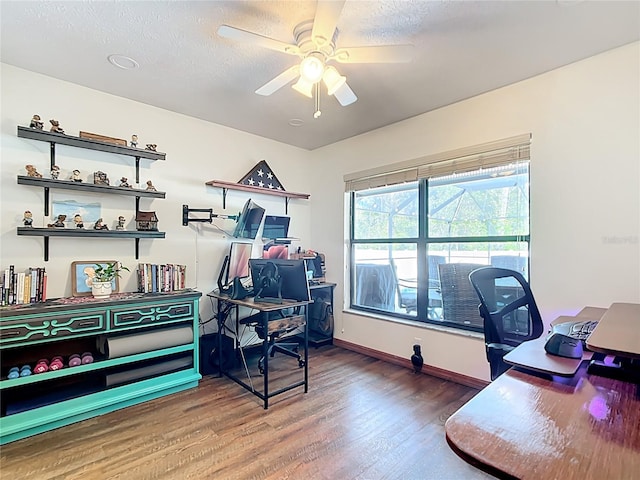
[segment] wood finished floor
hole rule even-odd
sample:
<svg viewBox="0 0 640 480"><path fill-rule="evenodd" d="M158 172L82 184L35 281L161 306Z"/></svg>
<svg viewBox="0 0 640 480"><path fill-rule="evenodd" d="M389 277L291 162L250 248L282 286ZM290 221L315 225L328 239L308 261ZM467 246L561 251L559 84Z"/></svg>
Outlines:
<svg viewBox="0 0 640 480"><path fill-rule="evenodd" d="M300 388L272 398L268 410L263 410L261 400L227 378L205 377L197 388L124 409L2 446L0 450L0 477L7 480L74 479L187 479L246 480L318 479L337 480L360 479L470 480L493 478L465 463L451 451L445 440L444 423L449 416L478 392L473 389L425 375L416 375L410 370L333 346L310 349L310 386L307 395ZM271 364L274 368L281 357L277 356Z"/></svg>

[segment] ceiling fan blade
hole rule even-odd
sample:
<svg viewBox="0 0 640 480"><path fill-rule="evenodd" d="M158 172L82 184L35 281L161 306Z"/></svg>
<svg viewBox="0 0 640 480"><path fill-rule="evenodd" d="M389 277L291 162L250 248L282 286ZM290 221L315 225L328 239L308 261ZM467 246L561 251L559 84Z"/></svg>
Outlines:
<svg viewBox="0 0 640 480"><path fill-rule="evenodd" d="M413 57L414 45L392 45L370 46L341 48L336 50L332 58L340 63L403 63L410 62Z"/></svg>
<svg viewBox="0 0 640 480"><path fill-rule="evenodd" d="M355 94L351 89L346 82L342 86L335 91L334 96L342 106L347 106L353 103L357 100L357 96Z"/></svg>
<svg viewBox="0 0 640 480"><path fill-rule="evenodd" d="M297 45L287 43L244 30L226 25L221 25L216 32L223 38L250 43L255 45L283 53L293 55L301 55L300 50Z"/></svg>
<svg viewBox="0 0 640 480"><path fill-rule="evenodd" d="M316 12L312 29L312 39L319 48L330 43L333 38L338 20L344 6L345 0L318 0L317 5Z"/></svg>
<svg viewBox="0 0 640 480"><path fill-rule="evenodd" d="M264 85L256 90L255 93L264 96L268 96L289 83L296 78L299 74L299 67L300 66L296 65L286 70L276 77L268 82Z"/></svg>

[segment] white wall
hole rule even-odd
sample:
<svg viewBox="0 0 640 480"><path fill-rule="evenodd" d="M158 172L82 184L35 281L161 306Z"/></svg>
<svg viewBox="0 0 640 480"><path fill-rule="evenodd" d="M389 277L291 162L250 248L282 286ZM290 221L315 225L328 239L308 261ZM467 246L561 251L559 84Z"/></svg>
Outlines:
<svg viewBox="0 0 640 480"><path fill-rule="evenodd" d="M0 252L0 266L2 270L12 264L21 270L31 266L45 266L49 276L48 297L71 296L71 262L78 260L120 260L133 271L139 262L187 264L187 285L205 294L213 289L224 256L231 239L207 223L182 225L182 205L187 204L191 208L213 208L215 213L237 214L249 196L271 214L284 215L284 198L229 190L225 210L222 209L222 190L205 186L206 181L214 179L237 182L261 160L265 159L286 189L295 192L308 192L310 187L306 157L307 151L228 128L75 85L1 63L1 81ZM34 227L51 223L51 218L43 218L43 189L16 184L16 175L26 175L25 164L33 164L42 174L49 174L49 144L17 137L17 125L28 126L33 114L39 114L49 129L49 119L56 118L68 134L77 136L80 130L126 139L136 132L142 149L146 143L156 143L158 150L167 154L166 162L141 160L141 182L151 179L158 190L166 191L166 199L141 199L141 209L157 211L159 230L166 232L166 239L140 241L140 260L135 259L134 240L106 239L50 238L50 261L43 262L43 237L16 236L16 227L22 226L23 212L28 209L34 213ZM96 170L107 171L112 184L116 184L122 175L134 180L134 159L58 145L56 162L66 175L75 168L80 169L86 178ZM134 229L135 197L83 195L63 190L51 190L52 198L102 202L102 214L111 229L119 215L127 216L128 229ZM291 233L302 240L298 244L310 249L310 200L291 199L289 206ZM136 291L135 275L124 273L120 291ZM210 317L210 301L204 296L200 312L205 319ZM236 224L229 220L216 220L215 224L230 232Z"/></svg>
<svg viewBox="0 0 640 480"><path fill-rule="evenodd" d="M546 323L561 314L575 314L585 305L606 306L615 301L640 303L640 44L634 43L501 89L311 152L317 178L311 187L314 243L327 254L329 280L337 282L336 305L344 304L345 247L343 174L530 132L532 136L531 183L531 285ZM421 337L426 364L482 379L490 379L482 340L435 330L421 326L378 320L336 309L336 337L356 344L408 358L415 337Z"/></svg>

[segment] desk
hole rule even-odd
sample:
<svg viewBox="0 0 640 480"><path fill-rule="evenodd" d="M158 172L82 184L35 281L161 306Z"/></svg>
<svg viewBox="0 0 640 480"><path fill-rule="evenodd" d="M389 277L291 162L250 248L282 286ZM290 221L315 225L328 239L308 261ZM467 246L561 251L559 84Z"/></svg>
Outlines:
<svg viewBox="0 0 640 480"><path fill-rule="evenodd" d="M588 369L585 361L571 378L561 378L512 368L489 385L448 419L445 425L446 437L451 448L467 462L502 478L542 479L614 479L619 480L640 478L640 384L591 374L593 364ZM640 305L614 303L606 310L590 308L577 316L581 318L603 314L596 328L587 340L588 347L602 353L624 356L624 362L630 362L640 354L638 340L640 321ZM594 338L597 329L600 334Z"/></svg>
<svg viewBox="0 0 640 480"><path fill-rule="evenodd" d="M311 302L307 301L291 301L285 300L281 303L256 302L254 298L247 298L239 300L232 299L227 295L214 291L206 294L218 301L217 315L218 333L218 344L220 375L224 375L231 379L263 400L264 404L264 409L268 409L269 398L295 388L303 386L306 394L308 390L308 322L306 306ZM264 332L268 332L268 313L290 308L305 307L304 338L304 367L303 380L290 384L273 392L269 392L269 373L268 334L262 341L262 354L264 358L263 375L263 390L255 389L252 383L248 383L227 371L223 368L222 353L222 335L226 329L225 325L231 310L235 308L236 337L238 333L239 317L239 306L259 311ZM236 348L239 348L238 338L236 338Z"/></svg>
<svg viewBox="0 0 640 480"><path fill-rule="evenodd" d="M562 382L512 369L499 377L449 418L445 424L446 438L452 449L465 460L473 465L501 478L583 480L595 479L630 480L638 477L640 470L640 385L587 374L584 365L570 381Z"/></svg>
<svg viewBox="0 0 640 480"><path fill-rule="evenodd" d="M622 303L613 303L603 315L598 324L586 341L588 348L594 351L609 354L632 358L640 359L640 304Z"/></svg>

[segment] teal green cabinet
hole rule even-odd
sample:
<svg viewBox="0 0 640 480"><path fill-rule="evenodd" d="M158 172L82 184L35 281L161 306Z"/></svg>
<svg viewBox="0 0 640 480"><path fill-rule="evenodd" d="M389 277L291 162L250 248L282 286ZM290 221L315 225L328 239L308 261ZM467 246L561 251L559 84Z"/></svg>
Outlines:
<svg viewBox="0 0 640 480"><path fill-rule="evenodd" d="M74 299L54 299L38 305L0 309L0 445L132 405L197 386L201 377L198 364L198 317L200 292L187 290L165 294L122 293L105 300L96 300L86 297ZM50 363L56 355L62 358L63 368L35 374L36 364L42 359ZM84 356L89 353L93 361L69 367L71 355ZM30 375L9 378L10 369L21 368L29 365Z"/></svg>

